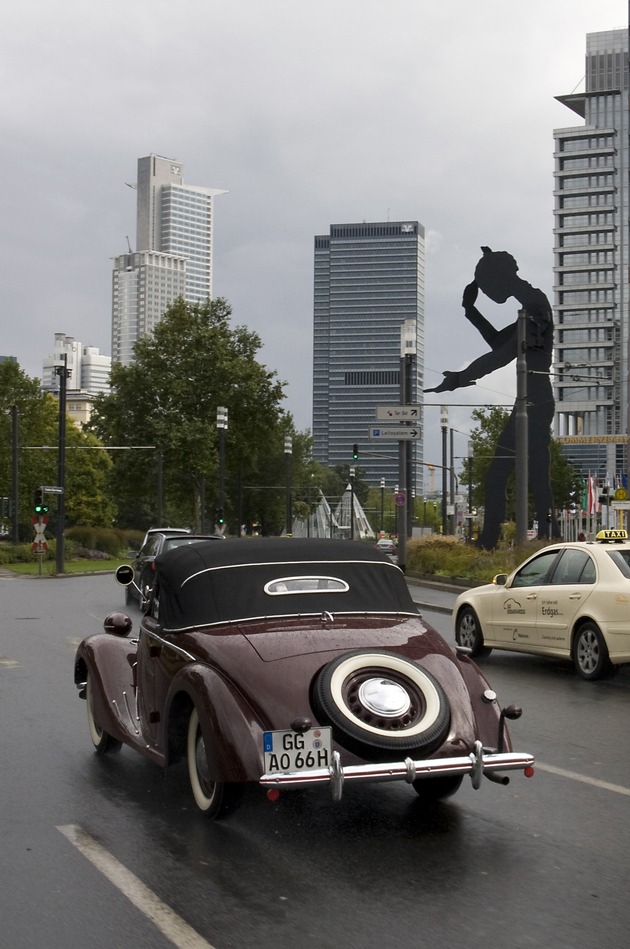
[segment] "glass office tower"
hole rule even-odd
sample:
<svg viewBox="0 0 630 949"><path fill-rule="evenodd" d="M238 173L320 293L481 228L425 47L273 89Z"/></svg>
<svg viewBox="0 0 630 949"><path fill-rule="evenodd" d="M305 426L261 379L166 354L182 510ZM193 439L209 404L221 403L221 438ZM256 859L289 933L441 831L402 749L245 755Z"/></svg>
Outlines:
<svg viewBox="0 0 630 949"><path fill-rule="evenodd" d="M401 326L411 320L415 333L415 355L411 358L408 402L421 404L424 367L424 228L418 221L332 225L329 234L314 237L314 313L313 424L314 456L317 461L332 467L338 464L355 464L371 486L380 486L382 477L389 491L398 483L398 441L373 439L369 437L369 428L375 424L377 406L401 403ZM411 488L417 496L422 492L422 438L412 443L413 469ZM353 444L359 446L359 459L353 461Z"/></svg>
<svg viewBox="0 0 630 949"><path fill-rule="evenodd" d="M554 212L555 334L554 370L555 432L567 456L584 473L610 479L628 471L627 453L628 427L629 270L628 239L629 228L628 105L628 34L625 29L586 35L585 91L557 98L583 120L578 126L555 130Z"/></svg>

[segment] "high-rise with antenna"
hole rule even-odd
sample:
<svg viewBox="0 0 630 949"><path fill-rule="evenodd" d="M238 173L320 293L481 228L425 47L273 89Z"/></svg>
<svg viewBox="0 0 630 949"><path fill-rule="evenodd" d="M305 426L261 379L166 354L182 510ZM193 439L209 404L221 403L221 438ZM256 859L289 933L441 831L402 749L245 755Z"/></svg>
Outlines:
<svg viewBox="0 0 630 949"><path fill-rule="evenodd" d="M586 476L597 475L603 484L614 476L619 482L628 477L628 462L630 310L629 257L630 177L628 150L629 125L628 88L628 29L587 34L584 91L556 97L579 118L579 125L555 130L554 213L554 311L555 333L554 364L555 435L573 464Z"/></svg>
<svg viewBox="0 0 630 949"><path fill-rule="evenodd" d="M184 184L182 164L175 160L152 154L138 160L138 178L134 188L137 195L137 223L136 250L132 252L128 237L128 252L115 258L113 276L112 321L112 360L128 366L133 359L133 348L138 338L151 332L169 305L180 295L189 302L201 302L212 297L213 196L226 193L222 190Z"/></svg>

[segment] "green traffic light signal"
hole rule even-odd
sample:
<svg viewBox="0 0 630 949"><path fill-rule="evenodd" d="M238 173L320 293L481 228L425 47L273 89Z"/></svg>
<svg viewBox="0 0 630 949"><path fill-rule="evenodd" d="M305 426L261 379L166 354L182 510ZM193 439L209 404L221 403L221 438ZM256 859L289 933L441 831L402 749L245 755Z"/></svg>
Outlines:
<svg viewBox="0 0 630 949"><path fill-rule="evenodd" d="M359 456L359 447L357 443L356 442L353 446L353 460L357 460Z"/></svg>
<svg viewBox="0 0 630 949"><path fill-rule="evenodd" d="M35 490L34 501L34 510L36 514L43 514L48 513L49 508L44 499L44 494L42 488L38 488Z"/></svg>

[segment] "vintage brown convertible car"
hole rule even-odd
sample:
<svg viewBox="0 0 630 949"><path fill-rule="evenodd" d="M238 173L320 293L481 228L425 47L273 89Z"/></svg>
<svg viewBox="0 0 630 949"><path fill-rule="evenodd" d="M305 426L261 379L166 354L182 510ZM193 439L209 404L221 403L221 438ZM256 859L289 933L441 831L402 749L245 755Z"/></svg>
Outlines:
<svg viewBox="0 0 630 949"><path fill-rule="evenodd" d="M456 791L466 773L478 789L484 776L505 785L510 769L532 774L533 756L513 751L505 722L522 714L514 705L501 709L485 678L463 648L452 648L423 620L412 599L402 571L383 554L360 542L277 538L202 542L168 552L156 558L156 580L148 610L141 620L138 638L130 638L131 619L122 612L107 616L104 633L88 636L77 649L74 676L81 697L86 699L90 735L98 754L120 748L123 742L164 767L186 757L192 791L197 806L210 817L224 817L238 805L245 783L257 783L273 798L283 788L326 783L337 801L345 784L361 781L405 780L427 801L447 797ZM119 582L132 583L129 566L117 571Z"/></svg>

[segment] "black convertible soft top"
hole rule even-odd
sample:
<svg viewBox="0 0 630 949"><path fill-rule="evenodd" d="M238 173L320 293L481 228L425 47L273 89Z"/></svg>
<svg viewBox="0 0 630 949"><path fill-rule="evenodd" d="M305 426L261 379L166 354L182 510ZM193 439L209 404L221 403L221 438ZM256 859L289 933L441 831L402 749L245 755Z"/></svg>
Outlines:
<svg viewBox="0 0 630 949"><path fill-rule="evenodd" d="M316 539L279 538L250 538L202 542L167 552L156 559L155 607L161 624L166 628L177 629L272 616L319 615L324 612L341 613L417 614L402 571L374 547L358 542ZM300 592L271 592L301 588Z"/></svg>

